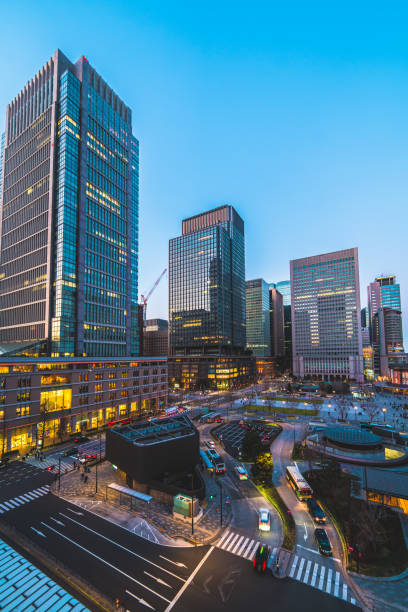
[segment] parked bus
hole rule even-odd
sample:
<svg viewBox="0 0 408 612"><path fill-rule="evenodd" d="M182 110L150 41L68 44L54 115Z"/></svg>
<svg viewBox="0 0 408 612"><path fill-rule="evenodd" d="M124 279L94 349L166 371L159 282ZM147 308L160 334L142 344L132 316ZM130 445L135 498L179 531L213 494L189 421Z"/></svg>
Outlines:
<svg viewBox="0 0 408 612"><path fill-rule="evenodd" d="M300 472L297 466L288 466L286 469L286 476L289 483L295 492L299 500L303 501L304 500L311 499L313 495L313 492L311 488Z"/></svg>
<svg viewBox="0 0 408 612"><path fill-rule="evenodd" d="M210 472L214 472L214 466L212 462L208 456L206 451L204 450L200 450L200 455L202 467Z"/></svg>
<svg viewBox="0 0 408 612"><path fill-rule="evenodd" d="M201 416L200 421L202 423L208 423L221 422L222 418L220 414L213 411L208 413Z"/></svg>

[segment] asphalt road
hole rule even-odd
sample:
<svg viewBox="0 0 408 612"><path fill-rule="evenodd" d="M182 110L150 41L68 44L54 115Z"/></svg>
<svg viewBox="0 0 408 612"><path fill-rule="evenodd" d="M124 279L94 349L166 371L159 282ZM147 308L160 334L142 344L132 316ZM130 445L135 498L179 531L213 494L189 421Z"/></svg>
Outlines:
<svg viewBox="0 0 408 612"><path fill-rule="evenodd" d="M189 578L202 558L208 552L208 547L182 548L163 547L152 543L108 521L51 494L47 494L29 503L24 504L5 514L1 518L32 540L40 547L113 601L118 598L122 606L131 611L151 609L159 611L166 609Z"/></svg>
<svg viewBox="0 0 408 612"><path fill-rule="evenodd" d="M10 463L5 467L0 470L0 502L12 499L25 493L46 485L50 485L55 479L55 475L31 465L25 463L20 461L15 461Z"/></svg>
<svg viewBox="0 0 408 612"><path fill-rule="evenodd" d="M316 589L309 588L300 582L289 579L280 580L273 578L270 574L258 575L253 569L249 562L239 557L215 548L210 551L207 558L188 586L175 603L172 609L176 612L206 611L229 610L236 612L247 612L251 610L279 610L279 612L296 612L300 610L304 612L320 610L330 610L330 612L340 612L348 610L356 610L356 607L339 599L334 598Z"/></svg>

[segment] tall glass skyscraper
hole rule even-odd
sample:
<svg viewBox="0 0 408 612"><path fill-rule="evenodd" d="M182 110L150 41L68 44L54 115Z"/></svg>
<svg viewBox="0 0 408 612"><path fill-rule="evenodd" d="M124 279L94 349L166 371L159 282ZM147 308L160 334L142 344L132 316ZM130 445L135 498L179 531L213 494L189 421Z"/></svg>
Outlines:
<svg viewBox="0 0 408 612"><path fill-rule="evenodd" d="M3 353L63 356L115 357L138 355L137 297L138 283L138 143L132 134L131 111L82 56L74 65L58 50L8 106L7 111L2 170L3 186L1 196L0 345Z"/></svg>
<svg viewBox="0 0 408 612"><path fill-rule="evenodd" d="M246 347L257 357L267 357L271 355L271 344L269 302L269 286L263 279L247 280L245 284L246 292ZM283 320L282 322L282 333L283 331Z"/></svg>
<svg viewBox="0 0 408 612"><path fill-rule="evenodd" d="M243 352L246 344L245 319L245 263L244 222L232 206L223 206L187 219L182 222L182 235L169 241L169 335L171 355L232 354Z"/></svg>
<svg viewBox="0 0 408 612"><path fill-rule="evenodd" d="M315 376L323 378L348 378L362 381L363 374L358 256L357 248L290 261L292 295L291 293L293 356L293 372L295 376Z"/></svg>

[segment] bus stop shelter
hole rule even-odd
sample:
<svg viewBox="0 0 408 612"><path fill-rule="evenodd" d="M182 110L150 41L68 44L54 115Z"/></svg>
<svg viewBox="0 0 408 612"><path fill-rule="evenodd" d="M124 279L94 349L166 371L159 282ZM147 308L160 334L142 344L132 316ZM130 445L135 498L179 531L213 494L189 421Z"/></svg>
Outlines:
<svg viewBox="0 0 408 612"><path fill-rule="evenodd" d="M117 505L125 506L131 510L136 510L136 511L144 509L152 500L152 496L142 493L116 483L112 483L106 486L106 500Z"/></svg>

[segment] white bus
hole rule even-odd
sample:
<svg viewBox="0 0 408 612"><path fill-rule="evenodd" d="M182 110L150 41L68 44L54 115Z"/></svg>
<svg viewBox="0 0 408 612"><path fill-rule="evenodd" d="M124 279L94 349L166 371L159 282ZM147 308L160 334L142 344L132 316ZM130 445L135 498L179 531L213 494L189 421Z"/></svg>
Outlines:
<svg viewBox="0 0 408 612"><path fill-rule="evenodd" d="M299 500L303 501L309 499L313 498L313 492L311 488L300 472L297 466L288 466L286 469L286 476L289 483L295 492Z"/></svg>

